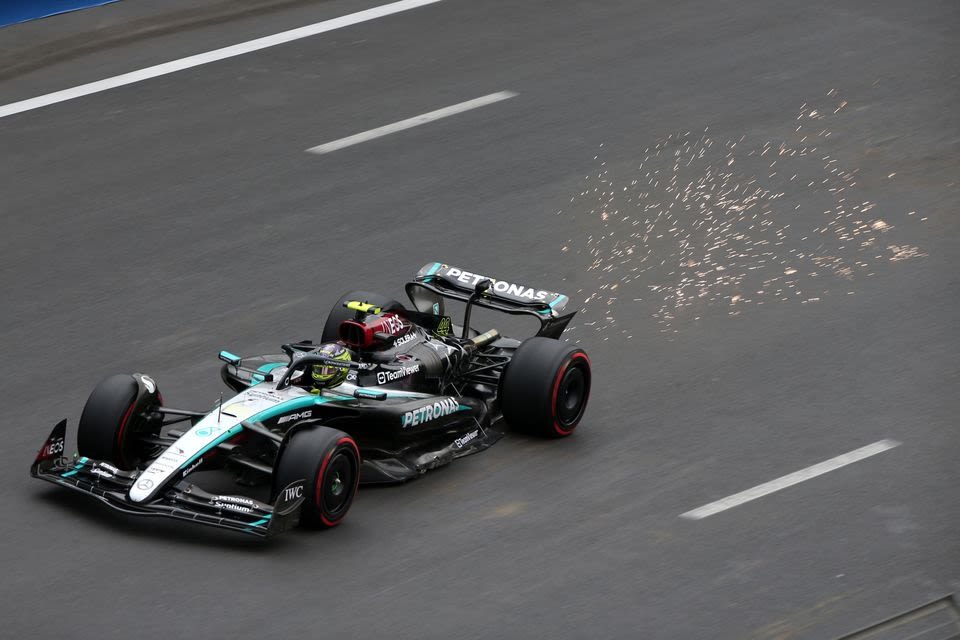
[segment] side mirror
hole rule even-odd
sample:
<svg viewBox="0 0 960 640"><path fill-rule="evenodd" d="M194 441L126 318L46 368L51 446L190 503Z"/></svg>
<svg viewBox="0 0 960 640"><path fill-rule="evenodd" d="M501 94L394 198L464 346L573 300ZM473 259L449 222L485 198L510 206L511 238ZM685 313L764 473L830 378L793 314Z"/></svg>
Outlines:
<svg viewBox="0 0 960 640"><path fill-rule="evenodd" d="M476 283L474 295L480 296L487 291L492 287L493 283L491 279L485 278Z"/></svg>
<svg viewBox="0 0 960 640"><path fill-rule="evenodd" d="M227 351L221 351L219 354L219 359L227 363L235 366L239 366L241 361L240 357L231 353Z"/></svg>
<svg viewBox="0 0 960 640"><path fill-rule="evenodd" d="M356 399L369 399L381 401L386 400L387 396L387 392L361 388L356 388L353 394Z"/></svg>

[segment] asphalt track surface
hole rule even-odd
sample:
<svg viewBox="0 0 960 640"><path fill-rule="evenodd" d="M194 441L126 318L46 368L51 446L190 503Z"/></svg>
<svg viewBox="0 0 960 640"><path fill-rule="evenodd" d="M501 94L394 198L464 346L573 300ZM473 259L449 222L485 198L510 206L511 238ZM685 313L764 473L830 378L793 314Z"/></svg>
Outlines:
<svg viewBox="0 0 960 640"><path fill-rule="evenodd" d="M958 247L957 5L952 2L700 2L449 1L0 120L3 409L0 617L6 637L459 637L828 638L960 588L960 508L957 503ZM154 375L170 404L204 409L220 395L216 352L268 353L283 341L317 336L328 308L347 288L396 294L420 265L435 259L563 291L585 307L571 334L594 359L595 387L586 418L573 438L551 443L516 437L402 487L361 491L346 523L329 533L293 532L266 546L198 527L120 517L88 500L28 479L27 466L53 423L66 415L74 426L89 390L108 373L142 371ZM2 104L360 10L375 3L336 0L146 39L3 80ZM901 446L701 520L681 519L681 513L886 438ZM322 156L304 153L311 147L502 90L517 97Z"/></svg>

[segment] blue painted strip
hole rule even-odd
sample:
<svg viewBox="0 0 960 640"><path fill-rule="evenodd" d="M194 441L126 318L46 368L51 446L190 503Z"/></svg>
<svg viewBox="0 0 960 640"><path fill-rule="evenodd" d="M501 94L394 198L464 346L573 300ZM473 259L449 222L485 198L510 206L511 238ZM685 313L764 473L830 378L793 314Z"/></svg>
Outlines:
<svg viewBox="0 0 960 640"><path fill-rule="evenodd" d="M2 0L0 4L0 26L18 23L91 7L113 3L118 0Z"/></svg>
<svg viewBox="0 0 960 640"><path fill-rule="evenodd" d="M426 275L429 276L434 274L441 268L442 264L438 262L435 262Z"/></svg>

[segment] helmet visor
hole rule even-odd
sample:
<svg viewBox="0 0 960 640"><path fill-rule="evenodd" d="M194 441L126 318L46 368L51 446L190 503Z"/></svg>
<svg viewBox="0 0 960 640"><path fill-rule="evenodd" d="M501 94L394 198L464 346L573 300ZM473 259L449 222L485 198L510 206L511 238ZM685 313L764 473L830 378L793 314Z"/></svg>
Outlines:
<svg viewBox="0 0 960 640"><path fill-rule="evenodd" d="M315 365L313 368L313 378L316 380L328 380L347 368L328 364L324 364L322 365Z"/></svg>

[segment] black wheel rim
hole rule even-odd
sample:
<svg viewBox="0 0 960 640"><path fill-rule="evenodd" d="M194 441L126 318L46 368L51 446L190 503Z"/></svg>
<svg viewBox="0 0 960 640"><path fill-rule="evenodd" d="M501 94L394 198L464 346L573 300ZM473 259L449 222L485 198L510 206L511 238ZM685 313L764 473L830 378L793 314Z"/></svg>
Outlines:
<svg viewBox="0 0 960 640"><path fill-rule="evenodd" d="M562 426L574 425L579 419L584 409L588 385L586 375L581 367L572 364L565 372L558 388L557 403L557 416Z"/></svg>
<svg viewBox="0 0 960 640"><path fill-rule="evenodd" d="M344 512L349 505L355 482L355 470L352 457L346 452L342 451L336 453L329 463L323 479L322 497L324 514L335 517Z"/></svg>

